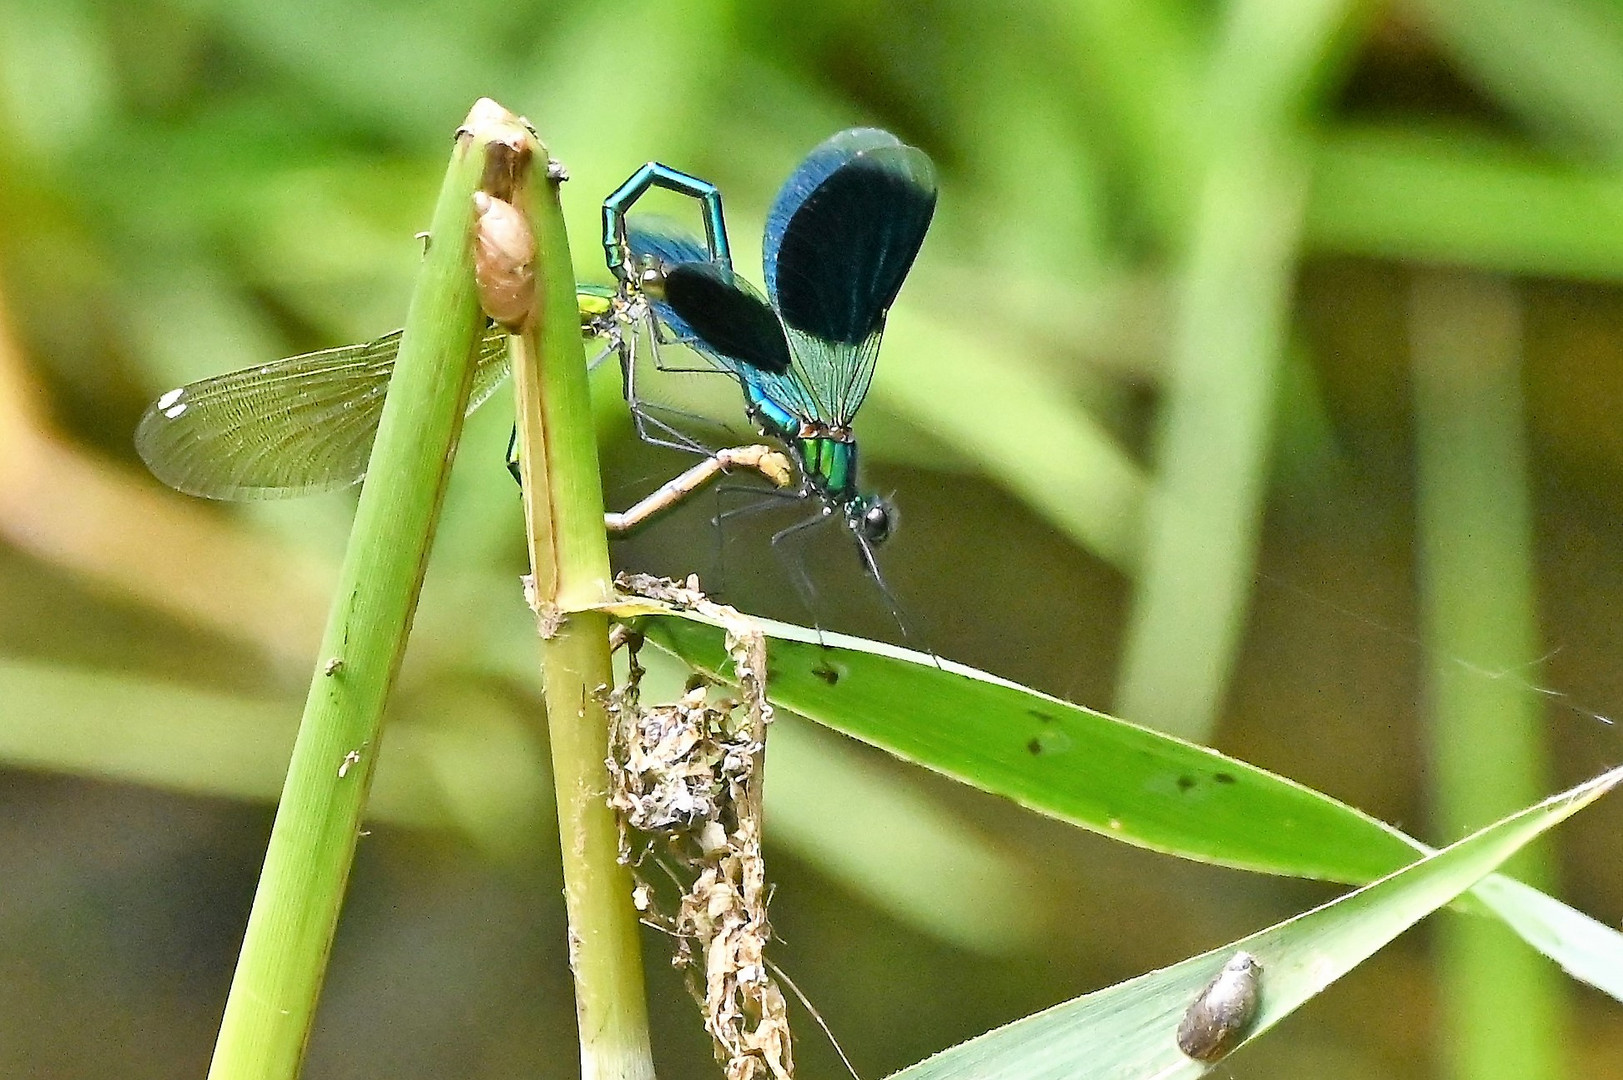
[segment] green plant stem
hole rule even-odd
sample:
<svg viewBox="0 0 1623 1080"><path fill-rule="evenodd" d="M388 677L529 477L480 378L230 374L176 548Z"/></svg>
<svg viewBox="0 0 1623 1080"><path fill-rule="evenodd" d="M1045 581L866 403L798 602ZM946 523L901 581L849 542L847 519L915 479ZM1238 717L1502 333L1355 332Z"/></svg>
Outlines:
<svg viewBox="0 0 1623 1080"><path fill-rule="evenodd" d="M605 695L613 681L606 615L600 608L613 597L601 484L584 355L579 333L572 264L556 182L542 179L546 150L537 146L533 181L519 189L515 204L527 213L537 239L537 304L530 320L513 340L513 364L518 414L519 452L533 580L532 603L538 615L547 716L558 807L571 962L575 982L583 1080L651 1080L653 1075L637 917L629 872L618 860L618 830L607 800L608 720Z"/></svg>
<svg viewBox="0 0 1623 1080"><path fill-rule="evenodd" d="M1425 631L1430 663L1433 810L1444 839L1449 841L1536 797L1547 774L1537 698L1526 678L1483 678L1483 671L1532 674L1539 650L1535 631L1532 536L1520 385L1520 323L1517 300L1507 286L1484 278L1427 274L1416 280L1412 297L1420 565ZM1558 972L1496 921L1452 918L1442 926L1441 951L1447 1074L1463 1080L1552 1080L1560 1075L1562 1009ZM1537 845L1518 855L1508 872L1541 884L1549 878L1548 849Z"/></svg>
<svg viewBox="0 0 1623 1080"><path fill-rule="evenodd" d="M434 213L429 246L413 293L403 338L280 803L209 1073L211 1080L286 1080L297 1075L309 1034L378 751L383 709L405 646L470 386L473 351L483 325L471 274L472 197L483 168L485 135L478 105L468 119L473 132L460 132Z"/></svg>
<svg viewBox="0 0 1623 1080"><path fill-rule="evenodd" d="M1157 479L1146 507L1144 541L1117 694L1117 712L1126 718L1193 741L1208 739L1222 705L1244 626L1269 466L1277 388L1284 360L1309 172L1305 123L1309 107L1332 84L1342 43L1367 17L1361 5L1348 0L1247 0L1230 6L1205 93L1207 138L1189 238L1178 278L1177 309L1164 386L1166 398L1156 439Z"/></svg>

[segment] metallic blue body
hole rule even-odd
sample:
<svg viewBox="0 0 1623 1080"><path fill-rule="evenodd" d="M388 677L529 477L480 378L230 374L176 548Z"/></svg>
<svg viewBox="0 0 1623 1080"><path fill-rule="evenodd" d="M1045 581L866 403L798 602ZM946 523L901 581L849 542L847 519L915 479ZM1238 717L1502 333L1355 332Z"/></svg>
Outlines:
<svg viewBox="0 0 1623 1080"><path fill-rule="evenodd" d="M713 184L651 160L641 167L603 202L603 243L608 267L617 277L624 278L625 239L624 212L653 186L699 199L703 210L709 258L731 270L731 258L719 189Z"/></svg>

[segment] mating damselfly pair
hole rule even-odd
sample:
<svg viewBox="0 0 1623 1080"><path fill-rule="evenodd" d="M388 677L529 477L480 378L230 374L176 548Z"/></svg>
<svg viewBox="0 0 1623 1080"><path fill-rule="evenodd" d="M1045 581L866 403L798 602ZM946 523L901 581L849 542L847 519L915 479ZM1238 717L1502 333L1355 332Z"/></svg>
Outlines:
<svg viewBox="0 0 1623 1080"><path fill-rule="evenodd" d="M644 340L660 368L660 346L684 346L739 383L748 419L767 437L782 445L799 475L774 494L815 504L816 516L776 533L773 543L828 519L846 524L867 568L887 595L872 549L891 534L895 515L888 501L858 487L857 443L850 427L871 383L887 314L922 244L937 202L934 168L925 153L876 128L856 128L837 133L814 149L787 178L768 213L763 244L764 296L734 271L719 191L708 182L651 161L603 202L605 258L616 287L578 286L581 333L604 343L598 358L619 357L625 394L639 435L648 442L701 452L718 470L736 462L679 432L639 393L637 341ZM401 338L397 331L368 343L318 351L199 381L164 393L146 412L136 432L136 447L156 477L182 492L217 499L242 500L286 497L349 486L363 477ZM654 186L690 196L702 206L705 239L662 221L626 215L632 205ZM507 375L506 329L492 325L480 343L468 411L485 403Z"/></svg>

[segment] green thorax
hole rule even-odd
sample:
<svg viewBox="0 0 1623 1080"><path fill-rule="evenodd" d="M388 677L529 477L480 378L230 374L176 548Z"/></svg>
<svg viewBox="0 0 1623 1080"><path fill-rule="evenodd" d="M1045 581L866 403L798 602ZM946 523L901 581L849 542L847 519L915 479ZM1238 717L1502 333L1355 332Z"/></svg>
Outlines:
<svg viewBox="0 0 1623 1080"><path fill-rule="evenodd" d="M797 437L794 442L807 484L835 502L844 502L856 496L857 470L857 448L854 441L822 435Z"/></svg>

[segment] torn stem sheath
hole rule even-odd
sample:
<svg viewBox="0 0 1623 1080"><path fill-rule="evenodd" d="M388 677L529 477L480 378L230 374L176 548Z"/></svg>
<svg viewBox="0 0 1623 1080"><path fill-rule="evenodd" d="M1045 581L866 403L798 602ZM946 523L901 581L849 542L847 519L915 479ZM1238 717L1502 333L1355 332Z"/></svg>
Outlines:
<svg viewBox="0 0 1623 1080"><path fill-rule="evenodd" d="M517 408L518 455L533 580L533 600L541 629L540 648L557 805L583 1080L653 1080L638 919L628 870L618 862L618 827L606 800L609 720L605 700L613 679L604 604L613 598L599 467L571 260L555 176L544 147L534 145L534 166L509 199L529 220L536 243L534 303L510 341Z"/></svg>

